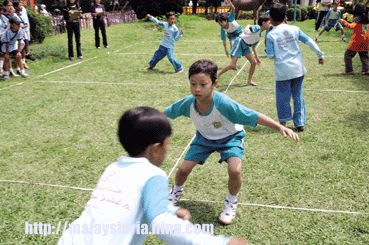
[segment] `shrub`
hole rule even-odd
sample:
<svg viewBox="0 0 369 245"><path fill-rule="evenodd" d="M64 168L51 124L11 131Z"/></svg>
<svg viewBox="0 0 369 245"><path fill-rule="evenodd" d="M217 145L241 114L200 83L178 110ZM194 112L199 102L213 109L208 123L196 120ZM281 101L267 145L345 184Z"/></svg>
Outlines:
<svg viewBox="0 0 369 245"><path fill-rule="evenodd" d="M48 17L38 14L33 10L27 6L24 6L27 10L29 18L30 25L31 39L31 43L42 43L45 38L50 35L51 35L53 29L51 19L51 17Z"/></svg>
<svg viewBox="0 0 369 245"><path fill-rule="evenodd" d="M306 7L302 7L301 10L301 21L305 21L304 20L308 19L308 11Z"/></svg>
<svg viewBox="0 0 369 245"><path fill-rule="evenodd" d="M66 56L67 51L65 47L65 45L59 44L41 44L39 45L34 45L30 46L30 53L37 58L40 59L47 57L62 57Z"/></svg>
<svg viewBox="0 0 369 245"><path fill-rule="evenodd" d="M314 14L312 12L314 8L314 6L306 6L306 8L308 12L308 17L306 18L311 19L315 19Z"/></svg>
<svg viewBox="0 0 369 245"><path fill-rule="evenodd" d="M288 22L289 21L293 21L294 19L294 8L288 8L287 13ZM301 9L299 8L297 8L296 13L296 19L297 21L301 19Z"/></svg>

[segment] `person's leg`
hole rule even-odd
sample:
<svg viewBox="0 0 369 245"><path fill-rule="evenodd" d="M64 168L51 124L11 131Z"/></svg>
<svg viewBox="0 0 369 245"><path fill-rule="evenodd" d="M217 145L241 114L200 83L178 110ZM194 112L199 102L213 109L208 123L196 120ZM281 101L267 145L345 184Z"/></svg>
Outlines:
<svg viewBox="0 0 369 245"><path fill-rule="evenodd" d="M322 21L326 14L326 11L320 11L315 27L316 32L319 28L322 22Z"/></svg>
<svg viewBox="0 0 369 245"><path fill-rule="evenodd" d="M68 43L68 52L69 58L73 58L74 57L73 48L73 25L72 25L73 23L68 21L67 23L67 27Z"/></svg>
<svg viewBox="0 0 369 245"><path fill-rule="evenodd" d="M291 105L290 106L291 94L291 82L292 81L289 80L285 81L276 81L276 104L279 122L286 122L292 120Z"/></svg>
<svg viewBox="0 0 369 245"><path fill-rule="evenodd" d="M230 48L231 50L234 44L234 40L229 40L230 44Z"/></svg>
<svg viewBox="0 0 369 245"><path fill-rule="evenodd" d="M103 43L104 47L108 47L107 39L106 35L106 31L105 24L103 20L104 19L100 20L99 21L99 26L101 30L103 41Z"/></svg>
<svg viewBox="0 0 369 245"><path fill-rule="evenodd" d="M19 68L20 74L23 78L27 78L29 74L25 73L24 66L22 60L22 55L21 53L17 53L15 56L15 62L17 71Z"/></svg>
<svg viewBox="0 0 369 245"><path fill-rule="evenodd" d="M78 58L83 58L81 49L80 32L80 24L79 22L75 22L74 25L75 40L76 42L77 54Z"/></svg>
<svg viewBox="0 0 369 245"><path fill-rule="evenodd" d="M175 70L175 72L181 72L183 71L183 67L179 61L175 58L173 54L174 50L175 49L167 49L167 56L169 60L173 66Z"/></svg>
<svg viewBox="0 0 369 245"><path fill-rule="evenodd" d="M364 74L368 75L369 71L368 56L368 51L364 52L359 52L360 59L362 64L362 74Z"/></svg>
<svg viewBox="0 0 369 245"><path fill-rule="evenodd" d="M157 63L161 60L166 56L167 52L166 48L161 45L159 47L154 54L154 56L152 58L149 62L149 67L145 68L147 69L151 69L155 67Z"/></svg>
<svg viewBox="0 0 369 245"><path fill-rule="evenodd" d="M299 129L299 127L303 130L301 127L304 127L306 124L306 108L304 99L303 94L303 82L304 76L294 79L292 79L291 83L291 87L293 102L294 107L293 120L295 127Z"/></svg>
<svg viewBox="0 0 369 245"><path fill-rule="evenodd" d="M222 69L218 74L218 79L220 76L221 75L231 69L232 69L236 68L237 60L238 62L238 57L234 56L231 56L231 61L230 65L227 66Z"/></svg>
<svg viewBox="0 0 369 245"><path fill-rule="evenodd" d="M96 48L100 48L100 44L99 29L99 25L98 20L93 19L93 26L95 33L95 46Z"/></svg>
<svg viewBox="0 0 369 245"><path fill-rule="evenodd" d="M9 71L11 67L11 60L10 55L7 55L2 53L2 55L4 58L4 79L5 81L9 80Z"/></svg>
<svg viewBox="0 0 369 245"><path fill-rule="evenodd" d="M252 77L255 70L256 65L256 61L252 53L248 54L245 55L245 56L248 60L250 62L250 66L248 82L247 84L249 85L256 86L258 85L252 81Z"/></svg>
<svg viewBox="0 0 369 245"><path fill-rule="evenodd" d="M352 61L353 57L355 56L357 52L349 50L350 49L347 49L344 56L345 68L345 72L342 74L353 74L353 70Z"/></svg>
<svg viewBox="0 0 369 245"><path fill-rule="evenodd" d="M324 32L325 32L325 31L324 27L323 30L321 30L318 34L313 40L316 42L320 35Z"/></svg>

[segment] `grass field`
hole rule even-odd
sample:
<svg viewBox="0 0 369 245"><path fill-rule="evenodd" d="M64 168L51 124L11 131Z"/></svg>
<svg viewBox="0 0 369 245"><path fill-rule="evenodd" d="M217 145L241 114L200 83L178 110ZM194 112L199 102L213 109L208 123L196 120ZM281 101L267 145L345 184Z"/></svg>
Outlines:
<svg viewBox="0 0 369 245"><path fill-rule="evenodd" d="M317 43L325 55L325 65L320 66L314 53L306 45L301 44L305 65L308 71L305 77L310 79L303 84L307 111L307 129L299 135L301 142L285 139L277 132L261 126L254 129L246 127L245 148L242 177L243 181L235 223L228 226L219 225L217 218L223 207L223 201L227 194L227 165L217 163L219 155L214 153L204 165L195 168L185 185L185 197L179 204L192 212L193 223L214 224L216 234L240 237L254 244L369 244L369 78L360 74L361 64L358 57L354 57L354 70L357 75L349 76L340 75L344 70L343 55L348 44L341 41L339 33L331 31L322 35ZM105 168L125 153L118 142L116 134L117 122L123 111L138 106L151 106L161 110L178 100L190 94L187 71L190 65L200 59L212 59L221 69L231 61L225 56L218 23L191 16L182 16L179 27L185 29L184 37L176 44L174 54L186 71L177 75L166 57L153 71L143 70L160 43L163 33L154 29L151 22L110 26L107 30L110 49L95 50L93 29L82 29L82 51L85 59L71 62L66 57L58 58L50 57L30 63L29 79L18 78L7 81L0 80L0 179L86 188L93 189ZM57 226L59 222L71 222L79 217L92 191L12 182L0 182L0 244L55 244L61 235L25 235L25 222L40 222ZM257 49L263 63L256 68L254 76L257 87L246 86L249 66L244 57L238 61L239 70L228 72L222 76L217 89L244 105L277 120L273 61L265 57L263 41ZM162 168L169 174L177 162L195 133L195 128L189 118L180 118L172 121L173 133L167 156ZM316 36L312 20L297 24L310 38ZM67 35L63 34L45 39L46 44L62 42L67 46ZM162 244L157 238L150 236L145 244ZM174 182L175 169L169 178L170 184ZM243 27L251 21L238 21ZM345 29L348 40L353 33ZM292 121L286 125L293 128Z"/></svg>

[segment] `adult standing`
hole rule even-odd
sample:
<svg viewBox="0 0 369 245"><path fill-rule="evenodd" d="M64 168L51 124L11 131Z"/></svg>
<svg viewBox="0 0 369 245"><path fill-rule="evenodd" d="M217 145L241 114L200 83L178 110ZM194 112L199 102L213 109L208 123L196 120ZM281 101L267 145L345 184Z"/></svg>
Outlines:
<svg viewBox="0 0 369 245"><path fill-rule="evenodd" d="M320 26L322 21L328 12L332 3L332 0L321 0L321 5L322 5L320 13L318 18L315 24L315 31L317 31L318 30Z"/></svg>
<svg viewBox="0 0 369 245"><path fill-rule="evenodd" d="M77 0L67 0L67 4L63 10L64 19L65 19L67 24L68 42L68 52L69 58L70 60L74 60L73 46L73 32L75 36L75 38L77 51L77 55L79 59L83 59L81 48L80 35L80 22L79 20L82 15L81 13L81 9L79 6L78 2L75 1Z"/></svg>
<svg viewBox="0 0 369 245"><path fill-rule="evenodd" d="M93 25L95 32L95 45L97 49L100 49L100 45L99 28L101 31L103 40L103 44L105 48L109 47L107 43L106 32L104 19L105 11L104 5L100 4L100 0L94 0L94 4L91 5L91 11L93 18Z"/></svg>

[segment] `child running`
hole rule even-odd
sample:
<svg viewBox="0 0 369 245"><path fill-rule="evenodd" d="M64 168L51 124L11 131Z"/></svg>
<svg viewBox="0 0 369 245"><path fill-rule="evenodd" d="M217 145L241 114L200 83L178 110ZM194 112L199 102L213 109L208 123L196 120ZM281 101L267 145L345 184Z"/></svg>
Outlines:
<svg viewBox="0 0 369 245"><path fill-rule="evenodd" d="M149 67L144 68L147 70L153 69L160 60L167 56L172 65L174 66L175 72L179 73L183 72L183 67L179 61L173 56L175 41L178 41L183 35L184 31L182 29L178 34L178 29L175 24L175 13L173 12L166 13L167 22L163 22L159 21L154 17L149 14L148 13L146 17L159 25L164 27L164 33L163 38L161 44L149 63Z"/></svg>
<svg viewBox="0 0 369 245"><path fill-rule="evenodd" d="M228 195L225 200L224 204L224 208L219 217L220 222L224 224L230 224L235 219L238 195L240 190L242 181L241 174L241 169L244 149L242 144L245 136L244 125L255 127L260 124L276 130L280 132L284 137L288 136L299 142L299 137L291 130L279 124L270 118L260 113L250 109L234 101L224 94L214 91L218 83L217 76L217 65L211 61L205 60L199 60L192 65L189 70L190 89L192 95L188 96L165 109L165 114L172 119L182 116L190 117L197 128L196 136L190 147L183 162L177 172L175 178L175 183L170 191L169 200L173 205L178 205L180 199L183 193L183 186L193 168L198 164L202 165L213 151L219 152L221 156L219 163L226 161L228 165L228 173L229 177L228 186Z"/></svg>
<svg viewBox="0 0 369 245"><path fill-rule="evenodd" d="M316 42L321 34L326 31L327 32L329 32L332 27L337 31L341 30L342 39L345 43L346 41L346 37L345 39L344 31L342 26L338 20L342 18L342 14L341 10L338 9L338 4L337 2L333 2L332 4L332 8L328 11L326 18L328 21L327 23L317 36L314 39L315 43Z"/></svg>
<svg viewBox="0 0 369 245"><path fill-rule="evenodd" d="M369 75L368 53L369 47L368 49L369 35L369 25L368 16L366 15L367 9L364 3L358 3L355 7L354 12L354 16L353 23L348 23L348 21L340 19L340 22L346 27L354 30L351 39L344 56L345 66L345 72L342 73L343 75L354 74L352 63L352 58L355 57L356 53L359 53L360 58L362 65L362 75Z"/></svg>
<svg viewBox="0 0 369 245"><path fill-rule="evenodd" d="M235 238L229 238L207 234L198 234L196 226L189 222L191 215L188 210L174 207L168 203L168 181L165 172L159 168L163 162L166 154L172 130L169 121L163 113L149 107L137 107L124 113L119 122L118 134L121 144L128 153L130 157L120 157L117 161L106 168L80 217L72 223L59 240L58 245L76 244L80 245L87 244L104 244L139 245L143 244L150 230L166 243L176 245L180 244L237 245L247 244Z"/></svg>
<svg viewBox="0 0 369 245"><path fill-rule="evenodd" d="M258 20L258 25L246 26L244 33L240 34L240 36L236 38L234 45L230 53L231 57L231 61L230 65L226 66L219 72L218 77L229 70L235 68L238 60L241 56L245 56L245 57L250 63L250 68L249 72L248 85L257 86L257 84L252 81L252 77L255 70L256 64L260 64L261 62L259 58L256 50L256 46L261 38L261 33L266 30L269 30L271 27L269 16L263 14ZM254 53L254 57L250 48L251 46Z"/></svg>
<svg viewBox="0 0 369 245"><path fill-rule="evenodd" d="M273 27L273 29L267 34L266 53L269 58L274 59L276 87L276 103L279 120L282 125L286 125L286 122L293 119L294 124L298 131L302 131L305 129L306 121L306 109L303 94L303 80L307 70L305 69L299 44L300 41L309 46L311 50L315 52L319 59L318 63L323 65L324 61L323 55L316 43L296 26L291 26L283 23L286 13L286 6L277 2L270 8L270 16ZM294 113L292 118L290 102L291 96L292 95L294 107Z"/></svg>
<svg viewBox="0 0 369 245"><path fill-rule="evenodd" d="M218 14L215 19L215 22L219 23L221 27L221 39L223 42L223 44L227 57L229 57L229 54L227 49L226 40L226 32L230 43L230 49L232 49L234 43L236 38L240 36L239 35L243 33L242 27L239 25L235 19L235 8L231 1L232 0L225 0L225 3L230 6L231 10L230 14L228 15L229 14L223 12Z"/></svg>

